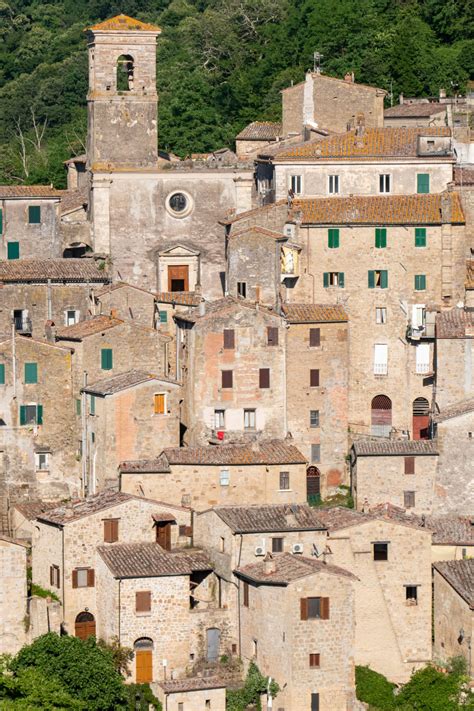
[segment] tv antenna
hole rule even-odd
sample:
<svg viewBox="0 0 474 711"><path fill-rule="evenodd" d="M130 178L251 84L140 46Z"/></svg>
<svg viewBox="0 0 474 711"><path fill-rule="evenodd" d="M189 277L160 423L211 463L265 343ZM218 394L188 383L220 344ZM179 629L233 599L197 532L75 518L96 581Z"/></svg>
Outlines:
<svg viewBox="0 0 474 711"><path fill-rule="evenodd" d="M321 61L324 55L316 51L313 53L314 69L314 73L320 74L321 72Z"/></svg>

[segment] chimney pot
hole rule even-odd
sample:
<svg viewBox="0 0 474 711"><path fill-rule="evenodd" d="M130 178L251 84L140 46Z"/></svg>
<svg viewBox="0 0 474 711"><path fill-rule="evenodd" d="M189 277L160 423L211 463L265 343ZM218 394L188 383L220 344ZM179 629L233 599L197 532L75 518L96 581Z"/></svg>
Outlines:
<svg viewBox="0 0 474 711"><path fill-rule="evenodd" d="M276 572L276 564L274 559L271 553L267 552L264 558L264 571L265 575L270 575Z"/></svg>

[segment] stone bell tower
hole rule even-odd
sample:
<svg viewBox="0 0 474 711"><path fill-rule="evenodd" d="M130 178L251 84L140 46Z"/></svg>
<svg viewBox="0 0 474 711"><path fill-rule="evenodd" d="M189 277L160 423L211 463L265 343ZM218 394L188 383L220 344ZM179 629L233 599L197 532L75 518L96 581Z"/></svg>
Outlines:
<svg viewBox="0 0 474 711"><path fill-rule="evenodd" d="M89 169L93 172L156 167L158 158L157 135L156 46L156 40L161 31L159 27L144 23L122 14L88 28L89 66L88 127L87 161Z"/></svg>

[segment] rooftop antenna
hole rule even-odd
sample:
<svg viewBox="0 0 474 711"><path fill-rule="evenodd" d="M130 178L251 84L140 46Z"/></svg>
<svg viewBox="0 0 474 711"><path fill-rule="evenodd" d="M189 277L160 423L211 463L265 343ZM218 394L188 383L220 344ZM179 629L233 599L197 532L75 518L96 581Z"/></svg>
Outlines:
<svg viewBox="0 0 474 711"><path fill-rule="evenodd" d="M321 61L324 55L316 51L313 53L314 67L314 73L319 74L321 74Z"/></svg>

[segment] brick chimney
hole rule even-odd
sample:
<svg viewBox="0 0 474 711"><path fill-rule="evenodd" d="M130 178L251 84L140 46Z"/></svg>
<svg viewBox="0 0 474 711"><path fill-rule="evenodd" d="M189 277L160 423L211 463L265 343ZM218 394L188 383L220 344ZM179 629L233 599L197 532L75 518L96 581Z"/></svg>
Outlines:
<svg viewBox="0 0 474 711"><path fill-rule="evenodd" d="M267 552L265 556L263 561L264 567L264 574L266 575L270 575L276 572L276 564L274 559L271 553Z"/></svg>

